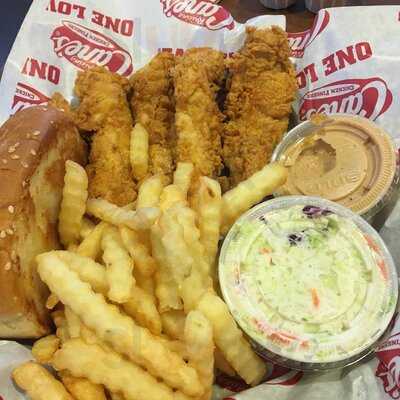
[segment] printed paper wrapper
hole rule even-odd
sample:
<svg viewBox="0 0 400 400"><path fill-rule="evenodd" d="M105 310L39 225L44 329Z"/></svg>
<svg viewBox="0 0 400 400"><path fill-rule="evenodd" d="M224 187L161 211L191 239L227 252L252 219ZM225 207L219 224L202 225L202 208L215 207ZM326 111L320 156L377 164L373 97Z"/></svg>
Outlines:
<svg viewBox="0 0 400 400"><path fill-rule="evenodd" d="M69 101L74 101L73 88L77 72L95 65L102 65L126 77L147 63L153 55L160 51L168 51L180 56L187 47L210 46L221 50L229 56L242 45L245 37L245 26L234 21L230 14L215 1L199 0L75 0L35 0L22 26L6 64L0 86L0 122L4 122L11 114L26 107L46 103L55 91L60 91ZM400 146L400 132L397 127L397 118L400 108L398 68L400 57L398 42L400 36L399 7L365 7L333 8L319 11L311 30L289 34L289 40L297 70L300 89L295 108L300 121L317 112L344 112L366 116L384 127ZM391 337L369 360L347 369L320 374L291 371L275 365L267 382L253 389L245 390L243 384L218 376L213 399L264 400L351 400L400 399L400 319L396 319ZM0 341L0 400L18 400L26 398L12 383L9 373L16 365L31 358L30 350L14 342ZM400 263L400 247L397 243L400 232L400 202L388 220L381 233L391 250L396 261ZM260 16L246 23L264 28L270 25L286 26L284 16Z"/></svg>
<svg viewBox="0 0 400 400"><path fill-rule="evenodd" d="M112 71L127 76L144 65L159 51L168 51L179 55L188 47L209 46L220 49L228 54L236 50L242 45L244 38L245 26L235 22L229 12L214 2L199 0L112 0L85 0L73 1L47 0L35 0L32 5L16 39L13 48L5 66L0 87L0 122L6 120L9 115L28 106L46 103L55 91L59 91L69 100L73 100L73 88L77 71L96 65L106 66ZM248 22L254 25L265 26L273 24L285 27L285 18L281 16L263 16Z"/></svg>
<svg viewBox="0 0 400 400"><path fill-rule="evenodd" d="M328 113L341 112L364 116L380 124L395 140L398 147L400 143L400 132L397 127L399 104L399 98L396 94L400 85L400 81L394 72L397 68L400 52L396 39L400 32L398 7L357 7L337 8L321 10L315 20L313 28L309 31L290 35L290 39L296 60L300 98L296 105L296 110L301 121L307 119L315 112L324 112Z"/></svg>

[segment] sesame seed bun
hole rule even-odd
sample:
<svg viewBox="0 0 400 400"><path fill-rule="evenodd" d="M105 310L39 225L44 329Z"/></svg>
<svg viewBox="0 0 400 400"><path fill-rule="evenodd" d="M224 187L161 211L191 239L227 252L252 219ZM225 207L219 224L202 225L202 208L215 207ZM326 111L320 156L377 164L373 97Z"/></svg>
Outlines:
<svg viewBox="0 0 400 400"><path fill-rule="evenodd" d="M47 289L40 279L36 271L35 258L39 253L60 247L57 230L58 215L61 200L66 159L73 160L83 165L86 163L86 147L73 122L66 113L50 107L37 106L19 112L10 118L0 129L0 308L0 338L35 338L47 334L51 328L50 320L44 304L48 295Z"/></svg>

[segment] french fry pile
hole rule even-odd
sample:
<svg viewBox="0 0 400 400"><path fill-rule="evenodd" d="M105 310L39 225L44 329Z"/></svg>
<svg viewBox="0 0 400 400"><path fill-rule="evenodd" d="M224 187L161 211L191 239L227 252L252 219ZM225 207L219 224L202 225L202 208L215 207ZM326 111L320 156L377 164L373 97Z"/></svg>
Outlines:
<svg viewBox="0 0 400 400"><path fill-rule="evenodd" d="M239 215L261 200L286 180L286 170L278 164L271 164L222 196L219 183L206 177L196 177L191 163L178 163L172 183L166 186L164 176L148 176L146 151L148 136L140 125L132 133L131 162L134 175L142 180L136 202L121 208L102 199L88 199L88 178L84 168L71 161L66 162L65 183L59 221L60 239L66 250L51 251L37 256L38 273L51 292L46 305L51 311L57 333L38 340L31 349L36 362L28 362L16 368L13 373L14 380L34 400L54 399L101 400L106 398L136 400L210 399L215 366L228 373L240 375L250 385L256 385L266 374L266 364L256 355L231 316L227 307L215 290L218 286L216 267L219 240ZM56 378L41 365L51 366L57 373Z"/></svg>

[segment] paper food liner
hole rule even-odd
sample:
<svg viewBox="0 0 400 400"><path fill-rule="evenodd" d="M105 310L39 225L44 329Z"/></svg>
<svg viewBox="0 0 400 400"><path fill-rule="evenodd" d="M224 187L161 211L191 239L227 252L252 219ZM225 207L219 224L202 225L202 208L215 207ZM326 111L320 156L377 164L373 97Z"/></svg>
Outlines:
<svg viewBox="0 0 400 400"><path fill-rule="evenodd" d="M227 56L241 47L245 38L245 25L263 27L278 25L285 29L285 18L281 16L260 16L240 25L217 1L199 0L82 0L78 2L66 0L35 0L20 30L4 69L0 89L0 122L4 122L10 115L26 107L46 103L55 91L59 91L70 101L74 101L73 88L77 72L95 65L102 65L117 73L128 76L148 62L157 52L167 51L180 56L187 47L210 46L225 52ZM400 146L400 132L397 128L397 115L400 108L398 69L400 54L398 43L400 36L399 8L389 6L385 7L357 7L320 10L312 28L304 32L288 34L296 65L300 90L294 107L301 121L316 112L343 112L364 116L375 121L391 134L396 144ZM355 367L324 373L305 373L274 366L267 382L253 389L245 390L243 384L218 376L213 399L253 400L257 399L280 400L350 400L400 399L400 319L395 319L390 339L370 359ZM15 342L0 341L0 400L18 400L26 397L12 384L11 371L16 365L31 358L30 350ZM397 244L400 233L400 204L398 204L381 232L396 261L400 262L400 248Z"/></svg>

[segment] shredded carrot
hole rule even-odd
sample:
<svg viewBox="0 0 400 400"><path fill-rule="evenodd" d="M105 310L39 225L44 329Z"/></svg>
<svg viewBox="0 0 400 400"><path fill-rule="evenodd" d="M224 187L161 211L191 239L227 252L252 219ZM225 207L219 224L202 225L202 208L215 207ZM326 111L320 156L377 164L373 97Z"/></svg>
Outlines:
<svg viewBox="0 0 400 400"><path fill-rule="evenodd" d="M298 337L288 333L282 332L277 332L278 335L285 337L289 339L295 340L299 340L299 338Z"/></svg>
<svg viewBox="0 0 400 400"><path fill-rule="evenodd" d="M277 331L272 333L268 336L272 341L279 342L285 344L289 344L293 341L296 340L300 340L298 337L284 332L282 332Z"/></svg>
<svg viewBox="0 0 400 400"><path fill-rule="evenodd" d="M389 280L388 279L388 272L385 264L383 260L381 260L378 262L378 266L385 281Z"/></svg>
<svg viewBox="0 0 400 400"><path fill-rule="evenodd" d="M377 253L380 254L379 248L378 247L371 237L365 234L364 236L367 242L369 247Z"/></svg>
<svg viewBox="0 0 400 400"><path fill-rule="evenodd" d="M260 254L264 255L266 259L268 267L269 266L271 266L271 250L265 247L264 247L260 249Z"/></svg>
<svg viewBox="0 0 400 400"><path fill-rule="evenodd" d="M320 304L320 300L316 289L314 288L312 288L311 291L312 300L314 307L318 308Z"/></svg>
<svg viewBox="0 0 400 400"><path fill-rule="evenodd" d="M272 333L269 337L270 340L276 343L278 343L282 345L289 345L291 342L291 340L284 337L276 333Z"/></svg>
<svg viewBox="0 0 400 400"><path fill-rule="evenodd" d="M304 349L308 349L310 345L309 342L310 341L304 340L306 341L302 341L300 345L300 347Z"/></svg>

